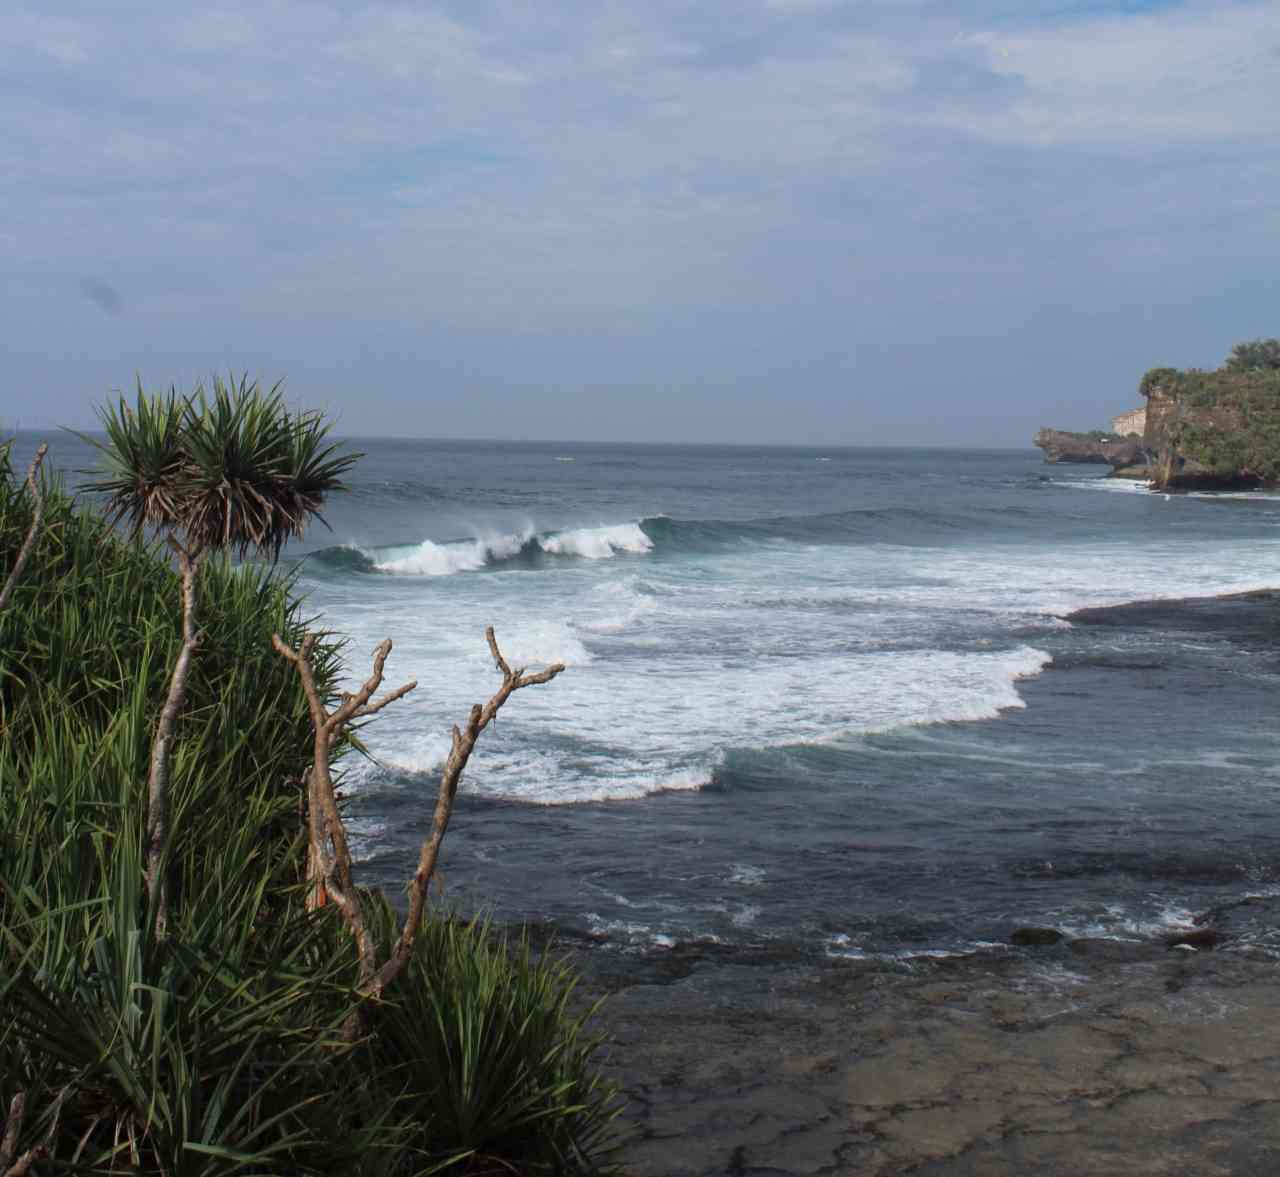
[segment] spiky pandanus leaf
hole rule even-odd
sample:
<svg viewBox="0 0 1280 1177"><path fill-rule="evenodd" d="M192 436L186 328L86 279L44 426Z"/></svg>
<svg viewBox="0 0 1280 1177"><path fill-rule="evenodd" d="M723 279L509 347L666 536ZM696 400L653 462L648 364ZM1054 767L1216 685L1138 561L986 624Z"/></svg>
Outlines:
<svg viewBox="0 0 1280 1177"><path fill-rule="evenodd" d="M104 495L104 510L113 524L126 519L136 534L146 527L161 529L178 527L187 493L189 460L181 426L187 405L172 387L167 393L155 395L145 393L139 380L134 407L130 407L123 396L101 409L99 414L106 441L82 434L81 438L98 449L102 460L102 478L87 484L86 489Z"/></svg>
<svg viewBox="0 0 1280 1177"><path fill-rule="evenodd" d="M181 424L188 461L183 503L176 524L193 547L233 550L242 557L251 550L269 552L275 559L290 538L300 538L328 494L345 489L340 477L362 455L339 452L337 444L325 444L330 427L318 412L290 413L279 382L266 391L243 376L226 381L215 377L211 395L201 387L186 401Z"/></svg>

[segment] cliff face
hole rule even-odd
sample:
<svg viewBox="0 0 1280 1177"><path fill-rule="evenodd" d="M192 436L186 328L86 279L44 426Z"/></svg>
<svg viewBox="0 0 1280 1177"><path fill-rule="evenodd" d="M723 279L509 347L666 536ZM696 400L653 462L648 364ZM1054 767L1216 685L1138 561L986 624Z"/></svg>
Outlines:
<svg viewBox="0 0 1280 1177"><path fill-rule="evenodd" d="M1203 464L1180 453L1175 440L1187 415L1170 385L1155 385L1147 392L1148 408L1144 438L1153 456L1152 471L1153 485L1160 489L1179 489L1203 480L1211 473Z"/></svg>
<svg viewBox="0 0 1280 1177"><path fill-rule="evenodd" d="M1149 404L1143 444L1151 453L1153 486L1158 489L1219 489L1280 484L1280 373L1257 371L1241 373L1164 371L1143 390Z"/></svg>
<svg viewBox="0 0 1280 1177"><path fill-rule="evenodd" d="M1034 444L1043 451L1046 463L1076 463L1107 464L1115 469L1146 466L1147 458L1144 442L1135 438L1107 439L1096 434L1078 433L1042 427L1035 436Z"/></svg>

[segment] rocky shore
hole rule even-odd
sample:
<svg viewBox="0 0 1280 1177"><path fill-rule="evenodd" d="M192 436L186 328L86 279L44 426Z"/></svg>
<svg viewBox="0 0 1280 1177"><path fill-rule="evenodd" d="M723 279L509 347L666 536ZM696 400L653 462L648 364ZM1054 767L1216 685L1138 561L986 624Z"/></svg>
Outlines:
<svg viewBox="0 0 1280 1177"><path fill-rule="evenodd" d="M1036 433L1033 442L1045 454L1045 462L1051 464L1109 464L1115 472L1126 471L1125 476L1137 477L1146 475L1149 457L1140 438L1107 436L1096 433L1080 433L1048 428L1043 428Z"/></svg>
<svg viewBox="0 0 1280 1177"><path fill-rule="evenodd" d="M666 984L639 984L612 996L607 1024L615 1039L609 1067L629 1096L621 1161L630 1177L833 1174L1011 1177L1035 1171L1054 1174L1268 1175L1280 1172L1280 974L1276 961L1132 942L1077 941L1069 945L937 960L842 962L806 969L713 965Z"/></svg>
<svg viewBox="0 0 1280 1177"><path fill-rule="evenodd" d="M1143 940L1027 936L968 955L803 960L695 944L640 958L586 946L578 954L588 991L610 994L601 1018L613 1040L607 1067L627 1093L620 1161L629 1177L834 1174L994 1177L1027 1173L1263 1177L1280 1173L1280 957L1252 935L1235 938L1232 929L1280 924L1280 896L1261 893L1200 915L1182 934ZM1073 624L1154 628L1216 640L1275 646L1280 592L1263 592L1200 600L1147 602L1074 614Z"/></svg>

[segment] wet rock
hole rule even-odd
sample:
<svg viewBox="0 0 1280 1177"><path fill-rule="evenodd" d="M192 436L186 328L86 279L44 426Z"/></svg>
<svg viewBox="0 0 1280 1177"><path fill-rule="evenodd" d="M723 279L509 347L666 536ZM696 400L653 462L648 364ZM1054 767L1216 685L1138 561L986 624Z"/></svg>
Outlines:
<svg viewBox="0 0 1280 1177"><path fill-rule="evenodd" d="M1042 450L1048 463L1084 463L1109 464L1116 468L1124 468L1147 465L1148 455L1140 439L1119 437L1100 433L1080 433L1043 427L1034 437L1033 443Z"/></svg>
<svg viewBox="0 0 1280 1177"><path fill-rule="evenodd" d="M1163 941L1168 948L1183 947L1189 947L1197 949L1212 949L1218 945L1222 939L1221 934L1218 930L1212 927L1199 927L1167 935Z"/></svg>
<svg viewBox="0 0 1280 1177"><path fill-rule="evenodd" d="M1168 953L1162 941L1082 940L1070 960L1003 951L956 962L919 960L908 970L883 960L825 966L706 964L687 979L662 985L638 984L614 995L602 1010L603 1028L615 1031L606 1071L622 1083L627 1099L621 1164L630 1177L829 1177L1025 1177L1026 1173L1274 1177L1280 1170L1280 1104L1276 1083L1280 1043L1280 989L1276 961L1248 961L1233 953Z"/></svg>
<svg viewBox="0 0 1280 1177"><path fill-rule="evenodd" d="M1063 933L1057 929L1050 927L1028 926L1016 929L1010 936L1010 943L1016 946L1044 946L1056 944L1063 939Z"/></svg>
<svg viewBox="0 0 1280 1177"><path fill-rule="evenodd" d="M1164 945L1148 941L1122 940L1103 938L1081 938L1070 941L1068 947L1074 953L1098 962L1122 963L1146 961L1160 958L1164 951Z"/></svg>

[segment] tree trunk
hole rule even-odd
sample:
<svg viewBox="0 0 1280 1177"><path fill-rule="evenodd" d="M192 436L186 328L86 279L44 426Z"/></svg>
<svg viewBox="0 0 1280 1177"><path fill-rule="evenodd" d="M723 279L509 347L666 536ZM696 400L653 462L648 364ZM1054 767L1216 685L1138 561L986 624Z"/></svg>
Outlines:
<svg viewBox="0 0 1280 1177"><path fill-rule="evenodd" d="M156 934L160 939L166 935L169 910L169 887L167 874L170 804L169 790L172 747L177 718L185 702L187 684L194 655L199 639L196 629L196 582L200 550L190 551L171 538L170 542L179 557L182 592L182 644L172 672L165 702L159 718L152 746L148 782L148 806L146 830L147 876L149 904L154 913Z"/></svg>

